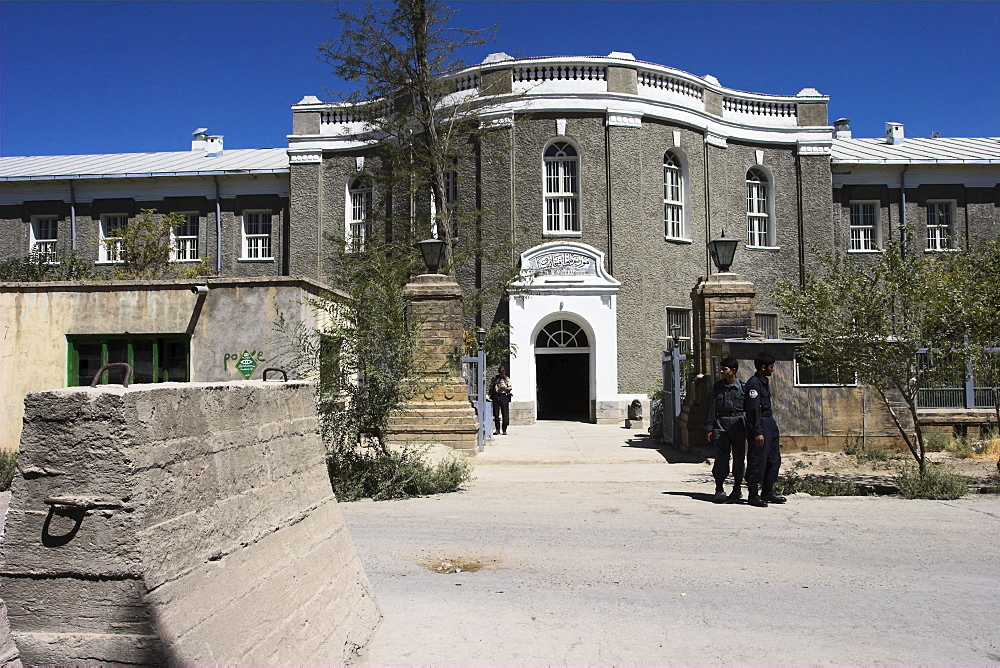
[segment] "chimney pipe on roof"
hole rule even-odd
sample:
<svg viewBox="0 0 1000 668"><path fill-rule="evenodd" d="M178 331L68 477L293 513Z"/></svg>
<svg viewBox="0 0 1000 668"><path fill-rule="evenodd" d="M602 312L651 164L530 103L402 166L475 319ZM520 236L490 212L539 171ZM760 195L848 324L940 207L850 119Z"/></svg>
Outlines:
<svg viewBox="0 0 1000 668"><path fill-rule="evenodd" d="M850 129L850 120L845 118L839 118L834 123L834 131L833 136L836 138L843 139L852 138L852 133Z"/></svg>
<svg viewBox="0 0 1000 668"><path fill-rule="evenodd" d="M199 128L193 134L191 149L193 151L205 151L207 157L214 157L223 154L223 135L207 135L207 128Z"/></svg>
<svg viewBox="0 0 1000 668"><path fill-rule="evenodd" d="M894 145L902 144L904 140L904 127L902 123L889 122L885 122L885 133L886 143Z"/></svg>

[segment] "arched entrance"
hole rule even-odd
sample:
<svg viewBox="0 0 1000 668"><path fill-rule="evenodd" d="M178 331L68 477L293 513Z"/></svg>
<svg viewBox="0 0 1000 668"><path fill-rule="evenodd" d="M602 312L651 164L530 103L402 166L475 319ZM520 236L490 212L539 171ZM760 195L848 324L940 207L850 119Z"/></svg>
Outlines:
<svg viewBox="0 0 1000 668"><path fill-rule="evenodd" d="M538 333L535 343L535 355L537 419L590 421L591 376L590 371L590 344L586 333L580 325L568 319L558 319L549 323Z"/></svg>

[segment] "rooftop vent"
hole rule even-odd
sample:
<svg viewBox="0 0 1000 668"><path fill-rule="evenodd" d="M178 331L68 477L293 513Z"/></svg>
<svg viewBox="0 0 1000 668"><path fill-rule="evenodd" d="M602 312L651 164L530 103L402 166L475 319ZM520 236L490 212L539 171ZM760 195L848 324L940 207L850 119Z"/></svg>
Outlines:
<svg viewBox="0 0 1000 668"><path fill-rule="evenodd" d="M886 143L894 145L902 144L904 140L904 128L903 124L891 122L885 122L885 135Z"/></svg>
<svg viewBox="0 0 1000 668"><path fill-rule="evenodd" d="M223 154L223 135L207 135L207 128L198 128L193 134L191 149L193 151L204 151L208 157L214 157Z"/></svg>
<svg viewBox="0 0 1000 668"><path fill-rule="evenodd" d="M833 134L834 138L843 139L852 138L852 133L850 129L850 120L846 118L839 118L834 123L834 132Z"/></svg>

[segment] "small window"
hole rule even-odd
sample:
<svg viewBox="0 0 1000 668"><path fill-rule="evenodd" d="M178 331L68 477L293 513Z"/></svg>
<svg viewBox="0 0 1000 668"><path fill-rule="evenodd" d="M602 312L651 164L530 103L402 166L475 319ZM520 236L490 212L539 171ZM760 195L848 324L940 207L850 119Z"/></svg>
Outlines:
<svg viewBox="0 0 1000 668"><path fill-rule="evenodd" d="M576 149L568 142L554 142L544 151L544 235L567 235L578 236L581 231L579 209L579 159Z"/></svg>
<svg viewBox="0 0 1000 668"><path fill-rule="evenodd" d="M850 235L849 250L854 252L875 251L880 248L880 241L879 206L877 202L850 202Z"/></svg>
<svg viewBox="0 0 1000 668"><path fill-rule="evenodd" d="M931 251L953 250L953 226L955 206L955 201L927 201L927 227L926 250Z"/></svg>
<svg viewBox="0 0 1000 668"><path fill-rule="evenodd" d="M663 169L664 183L664 236L668 239L683 239L686 233L684 222L685 217L683 173L681 163L678 157L669 151L664 157Z"/></svg>
<svg viewBox="0 0 1000 668"><path fill-rule="evenodd" d="M756 168L752 168L746 173L747 206L748 246L755 247L769 247L774 245L774 234L769 205L770 196L768 178L764 172Z"/></svg>
<svg viewBox="0 0 1000 668"><path fill-rule="evenodd" d="M765 339L774 339L778 338L778 319L777 315L771 314L763 314L757 313L755 316L755 329L763 333Z"/></svg>
<svg viewBox="0 0 1000 668"><path fill-rule="evenodd" d="M555 320L544 327L536 337L536 348L589 348L589 341L585 331L575 322L568 320Z"/></svg>
<svg viewBox="0 0 1000 668"><path fill-rule="evenodd" d="M89 386L98 370L107 363L124 362L130 365L133 372L130 383L186 382L190 380L189 371L190 345L188 337L181 335L89 335L85 336L68 336L69 352L68 385L73 386ZM124 371L116 368L104 372L99 383L120 382L124 379Z"/></svg>
<svg viewBox="0 0 1000 668"><path fill-rule="evenodd" d="M123 263L123 234L129 218L124 214L101 215L100 235L99 262L106 263Z"/></svg>
<svg viewBox="0 0 1000 668"><path fill-rule="evenodd" d="M838 369L833 373L822 373L814 366L810 364L808 358L801 355L796 355L794 360L795 370L795 384L801 386L853 386L857 384L856 374L852 371L845 369Z"/></svg>
<svg viewBox="0 0 1000 668"><path fill-rule="evenodd" d="M356 178L349 183L348 200L349 204L347 213L346 230L347 249L349 253L356 254L365 250L365 246L371 235L372 188L364 179Z"/></svg>
<svg viewBox="0 0 1000 668"><path fill-rule="evenodd" d="M54 216L33 216L30 230L30 252L38 257L41 262L51 264L56 262L57 252L58 226L58 218Z"/></svg>
<svg viewBox="0 0 1000 668"><path fill-rule="evenodd" d="M444 183L446 203L446 209L451 212L452 230L452 238L456 240L459 236L459 229L457 217L454 211L458 201L459 192L458 189L458 173L452 169L444 173Z"/></svg>
<svg viewBox="0 0 1000 668"><path fill-rule="evenodd" d="M676 334L681 352L687 354L692 352L691 342L692 336L691 312L687 309L676 309L666 308L667 321L666 342L667 347L673 347L673 339Z"/></svg>
<svg viewBox="0 0 1000 668"><path fill-rule="evenodd" d="M173 261L191 261L200 259L198 239L199 235L199 213L183 213L184 222L172 230L173 244Z"/></svg>
<svg viewBox="0 0 1000 668"><path fill-rule="evenodd" d="M272 253L272 214L268 212L244 212L243 217L243 255L241 259L246 260L273 260Z"/></svg>

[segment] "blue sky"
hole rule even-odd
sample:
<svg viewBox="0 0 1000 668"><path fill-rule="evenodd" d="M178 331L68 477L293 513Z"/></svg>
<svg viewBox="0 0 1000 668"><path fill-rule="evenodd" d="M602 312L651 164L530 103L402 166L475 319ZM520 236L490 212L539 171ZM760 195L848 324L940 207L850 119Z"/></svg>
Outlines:
<svg viewBox="0 0 1000 668"><path fill-rule="evenodd" d="M0 1L0 155L39 155L188 150L191 132L199 126L225 136L225 148L284 147L291 122L290 106L309 93L327 99L326 91L343 88L316 55L316 45L339 30L322 2L30 2ZM483 27L500 22L496 42L466 54L467 62L477 62L494 50L522 56L605 55L613 51L631 51L638 59L678 68L697 75L712 74L725 86L753 92L792 94L810 86L831 97L829 118L850 117L854 136L881 136L885 120L905 123L907 136L1000 136L1000 2L635 2L494 0L490 2L453 2L463 27Z"/></svg>

